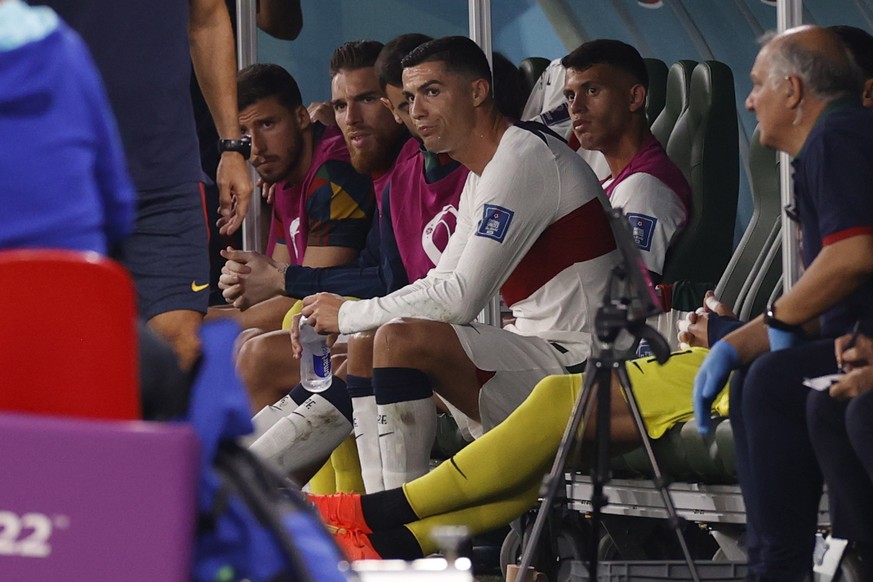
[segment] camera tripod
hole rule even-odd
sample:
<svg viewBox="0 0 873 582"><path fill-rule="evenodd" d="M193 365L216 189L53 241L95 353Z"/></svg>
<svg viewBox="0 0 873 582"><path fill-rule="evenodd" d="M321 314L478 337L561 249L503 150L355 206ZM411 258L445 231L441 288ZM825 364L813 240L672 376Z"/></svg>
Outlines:
<svg viewBox="0 0 873 582"><path fill-rule="evenodd" d="M598 559L597 546L602 509L609 503L603 489L610 479L610 409L612 374L616 373L621 391L627 403L653 471L653 481L663 500L668 516L668 525L675 531L692 579L696 582L700 579L681 528L682 519L678 515L668 489L668 484L659 467L625 367L625 362L632 358L632 350L621 350L616 343L623 331L634 338L634 346L640 338L648 341L658 362L662 364L669 358L669 347L663 337L645 323L645 318L630 318L630 301L624 294L625 273L622 267L616 267L612 273L610 289L595 318L595 332L597 340L591 357L588 361L581 390L564 433L551 469L544 481L543 496L532 531L523 550L519 571L525 573L533 560L534 552L560 488L565 483L564 474L568 458L576 440L583 438L578 433L581 421L587 427L595 401L597 405L597 419L592 467L592 508L591 519L593 540L588 570L589 580L597 581ZM621 288L616 299L611 296L615 287Z"/></svg>

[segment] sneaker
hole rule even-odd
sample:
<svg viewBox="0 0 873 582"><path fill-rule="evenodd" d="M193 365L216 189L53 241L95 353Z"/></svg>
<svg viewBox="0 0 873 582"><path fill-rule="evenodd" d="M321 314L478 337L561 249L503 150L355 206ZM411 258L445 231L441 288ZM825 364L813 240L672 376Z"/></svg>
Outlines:
<svg viewBox="0 0 873 582"><path fill-rule="evenodd" d="M364 532L342 528L328 526L328 529L331 533L335 541L343 553L350 562L361 560L381 560L382 558L374 548L368 537Z"/></svg>
<svg viewBox="0 0 873 582"><path fill-rule="evenodd" d="M359 494L336 493L332 495L322 495L306 494L306 498L316 508L325 524L347 530L359 531L364 534L372 533L363 516Z"/></svg>

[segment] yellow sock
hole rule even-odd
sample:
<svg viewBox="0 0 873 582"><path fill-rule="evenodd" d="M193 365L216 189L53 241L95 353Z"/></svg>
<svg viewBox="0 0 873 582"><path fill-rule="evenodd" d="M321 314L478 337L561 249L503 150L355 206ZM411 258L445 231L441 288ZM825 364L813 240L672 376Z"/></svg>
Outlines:
<svg viewBox="0 0 873 582"><path fill-rule="evenodd" d="M330 458L311 479L309 483L310 492L314 494L325 495L336 493L337 489L335 473Z"/></svg>
<svg viewBox="0 0 873 582"><path fill-rule="evenodd" d="M354 437L350 435L343 442L332 454L330 460L335 473L336 491L346 493L364 493L364 487L358 454Z"/></svg>
<svg viewBox="0 0 873 582"><path fill-rule="evenodd" d="M540 483L536 482L526 490L522 490L505 499L470 507L453 512L432 516L406 525L418 542L425 556L440 549L432 539L430 533L434 527L454 525L463 525L467 527L471 536L505 525L535 505L537 500Z"/></svg>

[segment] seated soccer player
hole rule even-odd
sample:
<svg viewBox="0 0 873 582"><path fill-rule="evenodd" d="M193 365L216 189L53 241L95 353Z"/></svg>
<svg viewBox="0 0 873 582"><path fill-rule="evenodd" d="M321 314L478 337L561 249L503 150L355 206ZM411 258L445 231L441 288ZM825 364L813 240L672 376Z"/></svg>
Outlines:
<svg viewBox="0 0 873 582"><path fill-rule="evenodd" d="M363 246L375 208L373 185L367 173L356 171L343 135L337 127L311 123L295 80L279 65L255 64L242 70L238 75L239 120L242 131L252 139L252 164L264 182L274 186L273 215L266 255L278 266L286 268L289 264L327 267L347 263L355 259ZM230 295L233 308L211 308L210 317L232 316L245 328L278 329L285 314L292 304L292 300L277 301L254 308L241 298Z"/></svg>
<svg viewBox="0 0 873 582"><path fill-rule="evenodd" d="M681 171L669 158L661 145L650 132L645 112L645 106L648 89L648 74L644 61L636 49L620 41L601 39L583 44L560 61L566 69L564 89L574 134L584 149L602 152L609 166L610 174L602 183L613 207L622 207L631 225L635 240L655 283L660 281L668 248L686 222L691 198L690 187Z"/></svg>

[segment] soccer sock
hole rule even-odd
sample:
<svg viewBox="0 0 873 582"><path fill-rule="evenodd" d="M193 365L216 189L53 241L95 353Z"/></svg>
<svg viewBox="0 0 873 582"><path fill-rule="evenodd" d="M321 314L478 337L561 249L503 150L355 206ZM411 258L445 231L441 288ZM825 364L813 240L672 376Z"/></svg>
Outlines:
<svg viewBox="0 0 873 582"><path fill-rule="evenodd" d="M258 456L274 464L286 474L302 468L311 466L321 459L326 459L351 431L351 405L345 383L335 376L331 385L325 392L312 393L299 386L292 391L291 396L295 401L302 396L307 396L299 406L287 414L271 427L249 447Z"/></svg>
<svg viewBox="0 0 873 582"><path fill-rule="evenodd" d="M360 498L362 514L367 525L374 531L393 529L419 519L412 508L401 488L397 488L373 494L362 495Z"/></svg>
<svg viewBox="0 0 873 582"><path fill-rule="evenodd" d="M310 493L317 494L332 494L337 492L337 477L330 457L323 465L310 479L308 483L304 484L305 489ZM292 390L283 400L288 399L294 404L289 412L295 409L305 401L312 393L304 388L302 384L298 384Z"/></svg>
<svg viewBox="0 0 873 582"><path fill-rule="evenodd" d="M243 441L244 446L249 446L253 443L271 427L281 419L295 409L300 403L295 401L289 393L274 404L266 406L256 413L252 419L254 429L252 433L243 437Z"/></svg>
<svg viewBox="0 0 873 582"><path fill-rule="evenodd" d="M336 492L353 493L362 493L365 491L361 473L361 467L359 463L358 453L354 437L350 434L343 441L331 454L330 463L334 468Z"/></svg>
<svg viewBox="0 0 873 582"><path fill-rule="evenodd" d="M430 455L436 432L437 418L429 379L423 372L410 368L374 368L373 382L378 414L379 443L382 462L384 489L392 489L427 473Z"/></svg>
<svg viewBox="0 0 873 582"><path fill-rule="evenodd" d="M349 394L351 398L353 413L354 435L357 447L365 490L368 494L383 491L382 465L377 424L377 407L371 378L356 376L349 374L346 379Z"/></svg>
<svg viewBox="0 0 873 582"><path fill-rule="evenodd" d="M506 498L465 508L452 512L433 516L407 524L405 528L415 537L423 555L427 555L440 549L431 536L432 531L435 527L464 525L468 529L469 535L474 536L504 525L521 515L536 504L541 483L537 481L527 489L508 492ZM395 558L387 552L379 554L384 558Z"/></svg>
<svg viewBox="0 0 873 582"><path fill-rule="evenodd" d="M310 479L308 483L304 485L304 490L310 493L320 495L330 495L337 492L337 487L336 476L332 462L329 458L323 465Z"/></svg>
<svg viewBox="0 0 873 582"><path fill-rule="evenodd" d="M470 535L477 535L505 524L535 505L540 485L537 483L529 488L515 493L509 498L463 509L450 513L434 516L402 526L397 526L372 532L367 536L374 548L382 558L411 560L420 558L441 549L431 536L434 527L463 525L468 528ZM387 491L376 495L385 495ZM400 490L390 490L395 493Z"/></svg>

